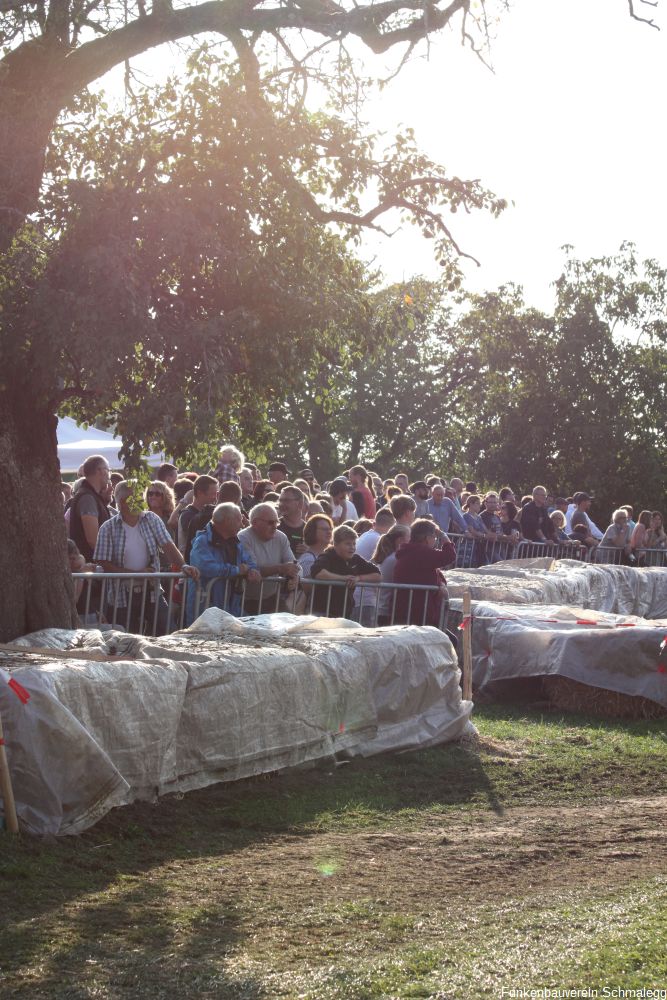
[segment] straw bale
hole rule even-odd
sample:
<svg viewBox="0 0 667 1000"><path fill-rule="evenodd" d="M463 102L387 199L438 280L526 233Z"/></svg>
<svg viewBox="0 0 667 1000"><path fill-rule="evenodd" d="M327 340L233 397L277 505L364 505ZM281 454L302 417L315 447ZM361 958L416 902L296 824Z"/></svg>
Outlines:
<svg viewBox="0 0 667 1000"><path fill-rule="evenodd" d="M559 709L593 715L605 718L644 719L659 719L667 716L667 709L654 701L640 696L634 696L591 686L559 675L552 675L543 678L543 687L551 703Z"/></svg>

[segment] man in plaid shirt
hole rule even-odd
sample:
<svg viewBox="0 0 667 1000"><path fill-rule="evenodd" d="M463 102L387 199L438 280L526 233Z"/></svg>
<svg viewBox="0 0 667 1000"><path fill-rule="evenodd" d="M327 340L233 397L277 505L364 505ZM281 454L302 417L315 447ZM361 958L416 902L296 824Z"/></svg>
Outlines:
<svg viewBox="0 0 667 1000"><path fill-rule="evenodd" d="M152 512L138 509L133 497L135 483L123 480L115 487L114 494L119 513L100 527L94 554L94 561L100 564L105 572L116 573L128 572L155 573L160 572L160 549L174 566L195 581L199 579L199 570L184 563L183 556L173 542L161 518ZM118 618L118 609L127 609L127 613L120 616L120 624L135 632L141 630L142 604L149 622L155 618L158 634L162 634L167 628L168 605L158 584L145 589L143 582L120 581L107 586L106 618L115 622ZM157 599L158 605L156 614L155 603Z"/></svg>

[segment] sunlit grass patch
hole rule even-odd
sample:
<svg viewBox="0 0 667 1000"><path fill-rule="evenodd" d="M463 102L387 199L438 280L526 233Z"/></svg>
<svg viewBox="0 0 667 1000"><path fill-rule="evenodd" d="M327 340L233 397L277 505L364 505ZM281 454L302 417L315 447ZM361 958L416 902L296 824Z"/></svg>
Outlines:
<svg viewBox="0 0 667 1000"><path fill-rule="evenodd" d="M383 1000L419 997L493 997L503 983L537 986L604 982L607 972L624 985L665 979L666 889L664 880L648 879L642 868L653 842L661 850L658 805L644 826L631 803L614 822L618 798L647 798L667 791L667 745L664 723L605 723L586 717L541 715L524 707L496 706L475 714L481 739L412 753L389 755L241 782L117 810L84 836L49 842L1 837L0 888L5 903L0 944L0 993L37 1000L50 998L145 1000L211 997L325 1000ZM583 836L596 808L595 836Z"/></svg>
<svg viewBox="0 0 667 1000"><path fill-rule="evenodd" d="M362 922L367 954L349 957L343 944L338 944L338 960L333 966L308 968L301 977L290 972L282 983L280 975L271 980L279 994L311 1000L385 1000L392 998L438 997L485 998L499 996L502 985L537 989L541 987L598 988L615 983L627 988L667 983L667 961L663 945L667 928L667 879L655 879L623 892L589 894L575 889L545 894L542 899L509 900L498 906L478 906L412 919L405 917L404 929L412 931L413 938L401 946L391 931L396 914L381 915L379 908L367 903L342 911L347 920L356 916ZM330 908L328 919L334 923L337 915Z"/></svg>

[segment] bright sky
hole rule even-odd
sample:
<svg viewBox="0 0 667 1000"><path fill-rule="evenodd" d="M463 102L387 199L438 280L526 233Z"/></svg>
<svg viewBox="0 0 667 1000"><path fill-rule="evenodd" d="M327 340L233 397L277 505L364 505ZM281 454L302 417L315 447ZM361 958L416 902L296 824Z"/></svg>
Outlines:
<svg viewBox="0 0 667 1000"><path fill-rule="evenodd" d="M523 285L529 303L548 309L553 303L550 283L559 275L563 256L558 248L570 242L579 257L612 254L624 239L636 242L641 257L655 257L667 266L667 189L663 174L665 157L664 102L667 91L667 11L643 6L640 13L662 20L661 32L630 19L626 0L516 0L514 10L502 19L492 53L494 76L449 33L432 42L429 60L421 59L407 65L376 103L373 119L389 129L399 120L413 127L422 149L459 176L480 178L492 191L514 202L499 219L451 215L452 229L461 246L480 260L482 267L466 266L468 285L482 290L510 280ZM369 244L389 280L400 280L416 273L436 274L428 245L412 231Z"/></svg>
<svg viewBox="0 0 667 1000"><path fill-rule="evenodd" d="M637 11L662 23L661 32L629 18L627 0L512 0L512 10L501 17L491 56L495 73L491 73L470 51L461 47L459 33L445 32L432 38L428 60L424 45L366 112L373 126L395 134L400 123L411 126L422 149L454 175L479 179L491 190L513 203L498 220L485 215L458 213L447 220L460 246L480 260L482 267L465 264L467 287L482 291L510 281L524 286L527 302L548 310L554 305L551 284L560 273L563 257L559 247L569 242L580 257L614 254L624 239L636 242L640 257L654 257L667 266L667 186L661 178L665 159L664 96L667 92L667 3L655 9L635 0ZM389 239L367 237L363 250L391 281L408 279L415 274L438 275L430 244L411 226ZM165 74L180 60L177 49L162 48L139 60L150 73ZM104 79L103 86L120 87L120 70ZM375 58L364 67L372 74L382 74L382 65Z"/></svg>

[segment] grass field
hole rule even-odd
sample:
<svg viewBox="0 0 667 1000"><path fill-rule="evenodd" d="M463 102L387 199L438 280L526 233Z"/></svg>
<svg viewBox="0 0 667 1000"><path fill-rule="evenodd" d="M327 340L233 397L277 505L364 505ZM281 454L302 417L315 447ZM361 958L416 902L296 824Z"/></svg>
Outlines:
<svg viewBox="0 0 667 1000"><path fill-rule="evenodd" d="M503 988L627 989L667 987L667 739L665 723L606 723L576 716L543 715L525 708L481 707L475 716L481 741L411 754L385 756L227 785L115 811L82 837L48 841L0 835L0 993L1 997L128 998L218 997L371 1000L398 998L501 997Z"/></svg>

